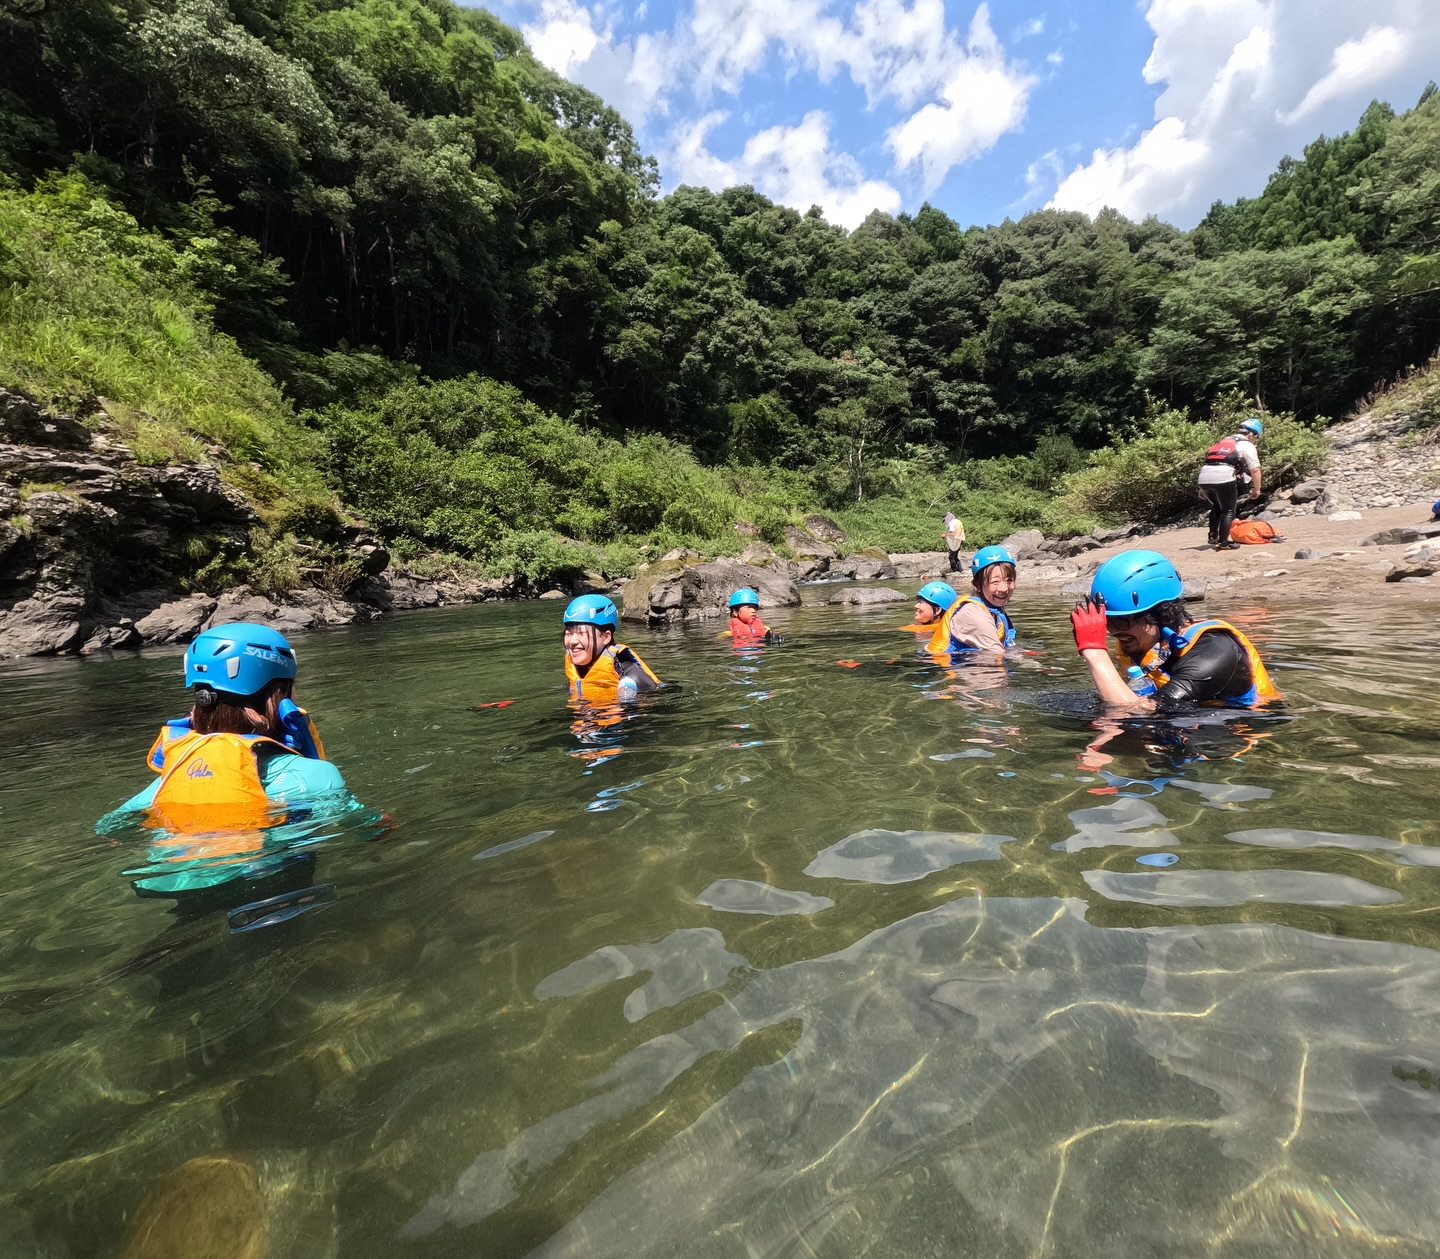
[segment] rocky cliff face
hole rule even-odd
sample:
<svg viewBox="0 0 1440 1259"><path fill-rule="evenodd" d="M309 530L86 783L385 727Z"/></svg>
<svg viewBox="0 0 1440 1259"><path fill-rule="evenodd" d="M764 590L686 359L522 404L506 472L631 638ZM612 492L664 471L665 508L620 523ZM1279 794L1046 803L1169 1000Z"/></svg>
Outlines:
<svg viewBox="0 0 1440 1259"><path fill-rule="evenodd" d="M135 623L175 596L173 589L136 590L156 571L155 558L200 528L241 548L259 519L242 497L223 485L215 467L199 464L161 468L143 466L101 426L93 429L68 416L45 413L29 398L0 389L0 656L50 653L140 644Z"/></svg>
<svg viewBox="0 0 1440 1259"><path fill-rule="evenodd" d="M156 468L139 464L101 416L91 424L44 410L27 396L0 389L0 657L98 651L188 640L208 625L237 620L264 621L288 632L373 618L393 610L512 594L507 583L435 582L389 571L386 550L361 527L348 527L340 543L359 577L342 596L311 588L269 598L245 587L205 594L188 587L184 546L198 535L242 555L260 518L243 496L223 482L215 465L199 463Z"/></svg>

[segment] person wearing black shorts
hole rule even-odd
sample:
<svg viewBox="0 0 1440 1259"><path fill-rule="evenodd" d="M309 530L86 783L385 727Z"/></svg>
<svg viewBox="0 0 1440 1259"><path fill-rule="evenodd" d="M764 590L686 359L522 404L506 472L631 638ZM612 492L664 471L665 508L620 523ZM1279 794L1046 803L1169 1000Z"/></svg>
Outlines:
<svg viewBox="0 0 1440 1259"><path fill-rule="evenodd" d="M1216 443L1209 449L1197 479L1198 493L1209 505L1208 542L1217 549L1233 549L1236 544L1231 540L1230 531L1235 519L1240 486L1239 479L1243 474L1249 481L1249 499L1258 500L1261 490L1261 469L1255 442L1263 430L1263 423L1258 418L1248 418L1239 425L1235 434Z"/></svg>

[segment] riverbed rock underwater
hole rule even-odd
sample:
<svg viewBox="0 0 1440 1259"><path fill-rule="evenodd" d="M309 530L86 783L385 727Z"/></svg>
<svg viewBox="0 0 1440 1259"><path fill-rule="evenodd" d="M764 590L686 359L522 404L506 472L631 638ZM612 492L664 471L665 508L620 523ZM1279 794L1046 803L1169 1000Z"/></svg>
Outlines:
<svg viewBox="0 0 1440 1259"><path fill-rule="evenodd" d="M1308 1255L1322 1233L1356 1254L1432 1254L1440 1228L1423 1169L1435 1102L1436 864L1430 695L1440 674L1440 643L1426 619L1397 606L1408 669L1378 689L1361 612L1290 604L1225 610L1256 639L1287 695L1286 709L1158 738L1153 724L1129 723L1082 765L1094 715L1060 602L1023 595L1014 608L1028 654L1009 670L948 668L914 654L904 606L766 608L785 644L735 652L711 623L625 635L668 686L607 727L577 730L558 671L553 603L457 608L305 638L299 692L357 800L389 818L382 828L336 828L307 846L303 882L193 908L130 891L137 840L91 835L94 819L134 789L157 719L180 697L178 653L8 666L3 814L11 834L7 929L0 942L12 1071L0 1108L0 1238L13 1253L153 1255L164 1236L204 1237L207 1212L235 1255L731 1255L737 1252L895 1253ZM290 914L231 913L267 899L298 908Z"/></svg>

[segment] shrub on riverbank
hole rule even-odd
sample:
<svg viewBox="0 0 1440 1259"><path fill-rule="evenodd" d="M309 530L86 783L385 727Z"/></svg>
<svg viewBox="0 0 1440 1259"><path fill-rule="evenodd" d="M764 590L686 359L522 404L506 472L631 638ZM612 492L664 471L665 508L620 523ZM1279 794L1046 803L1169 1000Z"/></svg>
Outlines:
<svg viewBox="0 0 1440 1259"><path fill-rule="evenodd" d="M1059 509L1092 516L1111 526L1131 520L1157 524L1171 519L1196 505L1196 474L1210 445L1232 432L1241 418L1256 413L1240 399L1228 398L1211 421L1196 421L1181 411L1156 406L1142 432L1122 439L1092 455L1086 468L1069 474L1062 483ZM1325 442L1319 431L1288 416L1262 413L1265 430L1259 446L1265 486L1272 489L1291 484L1320 469L1326 460Z"/></svg>

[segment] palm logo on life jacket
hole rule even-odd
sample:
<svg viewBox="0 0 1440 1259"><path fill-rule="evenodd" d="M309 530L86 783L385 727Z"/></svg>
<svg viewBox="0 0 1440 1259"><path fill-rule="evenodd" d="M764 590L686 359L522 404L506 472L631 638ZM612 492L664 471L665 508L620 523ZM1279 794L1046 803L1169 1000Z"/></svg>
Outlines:
<svg viewBox="0 0 1440 1259"><path fill-rule="evenodd" d="M160 782L148 810L146 826L183 834L217 831L256 830L275 824L279 819L276 807L265 791L256 757L263 755L298 755L281 743L262 736L245 736L229 733L201 734L193 733L170 742Z"/></svg>
<svg viewBox="0 0 1440 1259"><path fill-rule="evenodd" d="M1163 666L1172 658L1182 657L1191 650L1204 634L1217 631L1228 634L1236 640L1245 652L1251 673L1251 686L1245 693L1218 701L1231 706L1248 707L1282 699L1281 692L1275 687L1255 646L1243 632L1229 622L1216 618L1190 623L1168 643L1153 648L1137 663L1158 689L1171 679Z"/></svg>

